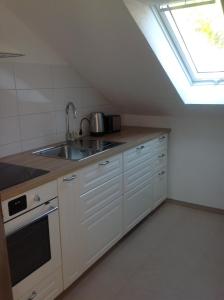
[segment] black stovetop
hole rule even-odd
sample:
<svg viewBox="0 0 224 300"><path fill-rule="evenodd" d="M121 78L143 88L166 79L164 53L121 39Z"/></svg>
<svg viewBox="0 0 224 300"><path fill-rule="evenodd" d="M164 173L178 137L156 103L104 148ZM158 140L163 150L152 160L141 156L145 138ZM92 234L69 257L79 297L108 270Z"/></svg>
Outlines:
<svg viewBox="0 0 224 300"><path fill-rule="evenodd" d="M34 178L48 173L49 171L42 170L40 169L36 169L28 167L20 166L12 164L4 163L0 163L0 191L13 186L24 182Z"/></svg>

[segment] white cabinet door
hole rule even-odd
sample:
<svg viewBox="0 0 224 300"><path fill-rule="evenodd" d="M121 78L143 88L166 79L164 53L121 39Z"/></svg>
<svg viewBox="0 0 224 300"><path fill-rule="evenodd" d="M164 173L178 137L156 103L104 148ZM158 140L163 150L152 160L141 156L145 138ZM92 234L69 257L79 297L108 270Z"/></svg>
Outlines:
<svg viewBox="0 0 224 300"><path fill-rule="evenodd" d="M63 272L64 288L66 288L70 285L77 279L80 274L80 240L78 202L79 204L79 177L78 173L74 174L70 174L62 178L58 179L59 208L61 236L62 252Z"/></svg>
<svg viewBox="0 0 224 300"><path fill-rule="evenodd" d="M166 168L164 168L154 176L153 185L153 209L160 205L167 197L167 173Z"/></svg>
<svg viewBox="0 0 224 300"><path fill-rule="evenodd" d="M81 228L82 260L83 272L87 269L121 238L123 234L122 207L122 176L119 176L94 189L80 197L80 202L81 212L80 216L81 222Z"/></svg>
<svg viewBox="0 0 224 300"><path fill-rule="evenodd" d="M146 159L142 162L137 165L126 172L124 174L124 191L125 193L137 187L142 185L142 183L148 180L152 177L153 174L154 162L151 158L147 158L149 159Z"/></svg>
<svg viewBox="0 0 224 300"><path fill-rule="evenodd" d="M80 172L80 193L83 194L103 184L109 180L121 174L123 165L122 154L121 154L114 156L107 159L91 165L82 169Z"/></svg>
<svg viewBox="0 0 224 300"><path fill-rule="evenodd" d="M153 203L153 180L150 180L143 183L133 190L131 190L124 195L124 221L125 233L126 233L142 220L145 217L149 214L152 209Z"/></svg>

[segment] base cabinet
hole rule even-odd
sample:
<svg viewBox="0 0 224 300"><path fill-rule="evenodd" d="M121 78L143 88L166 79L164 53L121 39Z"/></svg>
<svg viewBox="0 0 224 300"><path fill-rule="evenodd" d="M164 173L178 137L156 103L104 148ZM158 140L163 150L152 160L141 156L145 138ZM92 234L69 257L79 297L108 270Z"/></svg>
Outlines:
<svg viewBox="0 0 224 300"><path fill-rule="evenodd" d="M86 167L80 170L75 174L69 174L68 176L58 179L58 191L59 199L62 251L63 273L64 289L71 285L74 281L125 235L129 231L143 219L167 197L167 185L166 164L167 150L166 146L167 140L167 135L161 137L144 144L108 159Z"/></svg>

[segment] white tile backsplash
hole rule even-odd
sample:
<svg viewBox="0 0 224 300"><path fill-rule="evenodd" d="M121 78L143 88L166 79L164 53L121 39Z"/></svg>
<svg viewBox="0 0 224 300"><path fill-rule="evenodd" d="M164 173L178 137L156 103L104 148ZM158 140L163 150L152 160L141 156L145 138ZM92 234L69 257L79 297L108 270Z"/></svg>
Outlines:
<svg viewBox="0 0 224 300"><path fill-rule="evenodd" d="M4 145L19 141L20 139L20 132L19 127L20 129L19 123L19 119L16 115L16 117L2 118L0 120L0 145Z"/></svg>
<svg viewBox="0 0 224 300"><path fill-rule="evenodd" d="M21 136L22 140L32 139L35 137L41 137L47 135L51 135L56 134L56 128L55 123L56 125L55 118L55 112L51 112L47 113L37 114L33 114L22 116L21 117Z"/></svg>
<svg viewBox="0 0 224 300"><path fill-rule="evenodd" d="M9 63L1 63L0 70L0 89L15 89L15 80L14 73L13 64Z"/></svg>
<svg viewBox="0 0 224 300"><path fill-rule="evenodd" d="M53 77L53 87L56 88L60 88L79 87L87 87L89 86L87 82L83 79L82 79L80 75L76 73L72 67L60 66L54 66L52 67Z"/></svg>
<svg viewBox="0 0 224 300"><path fill-rule="evenodd" d="M55 103L55 109L58 110L65 110L66 103L71 102L72 102L76 105L75 106L79 108L80 107L82 92L83 89L86 89L84 88L62 88L58 89L54 89L53 91L54 95L53 95Z"/></svg>
<svg viewBox="0 0 224 300"><path fill-rule="evenodd" d="M65 133L66 129L66 119L64 111L58 111L55 113L56 123L56 128L57 134L61 134Z"/></svg>
<svg viewBox="0 0 224 300"><path fill-rule="evenodd" d="M102 111L106 113L115 113L114 109L101 94L94 89L78 74L71 67L46 65L40 64L16 63L0 63L0 157L44 146L53 143L63 141L65 137L66 124L65 117L65 107L68 102L73 102L77 108L78 112L78 118L72 122L75 130L78 134L80 121L82 117L87 116L93 111Z"/></svg>
<svg viewBox="0 0 224 300"><path fill-rule="evenodd" d="M17 91L19 111L20 115L29 114L48 112L54 111L55 107L55 103L54 102L52 89L42 89L38 90L19 90Z"/></svg>
<svg viewBox="0 0 224 300"><path fill-rule="evenodd" d="M47 88L51 88L53 87L52 74L51 66L47 65L38 64L18 63L16 63L14 69L15 71L16 89L36 89Z"/></svg>
<svg viewBox="0 0 224 300"><path fill-rule="evenodd" d="M37 148L42 147L49 144L49 145L57 142L56 136L54 135L47 135L37 138L27 140L23 141L22 142L22 151L26 151L28 150Z"/></svg>
<svg viewBox="0 0 224 300"><path fill-rule="evenodd" d="M0 157L2 157L18 153L19 151L20 153L22 149L21 148L21 143L19 142L14 142L16 143L11 143L6 145L0 146Z"/></svg>
<svg viewBox="0 0 224 300"><path fill-rule="evenodd" d="M12 116L16 116L18 113L17 100L16 95L16 91L14 90L0 90L0 118L3 118Z"/></svg>

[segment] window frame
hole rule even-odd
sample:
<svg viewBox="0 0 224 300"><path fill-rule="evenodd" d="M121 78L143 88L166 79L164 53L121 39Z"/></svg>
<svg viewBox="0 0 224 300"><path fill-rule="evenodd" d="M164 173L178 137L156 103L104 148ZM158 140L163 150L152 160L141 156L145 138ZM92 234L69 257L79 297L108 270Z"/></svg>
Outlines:
<svg viewBox="0 0 224 300"><path fill-rule="evenodd" d="M157 20L169 44L189 82L190 86L201 85L224 85L224 72L198 72L192 57L186 45L179 29L172 15L172 10L166 9L160 9L160 4L154 4L152 8L153 13ZM166 12L169 12L170 17L173 21L173 24L169 21L167 15L166 17ZM212 73L214 75L214 79L210 78ZM207 4L211 4L209 0ZM173 28L173 26L176 30L176 33Z"/></svg>

